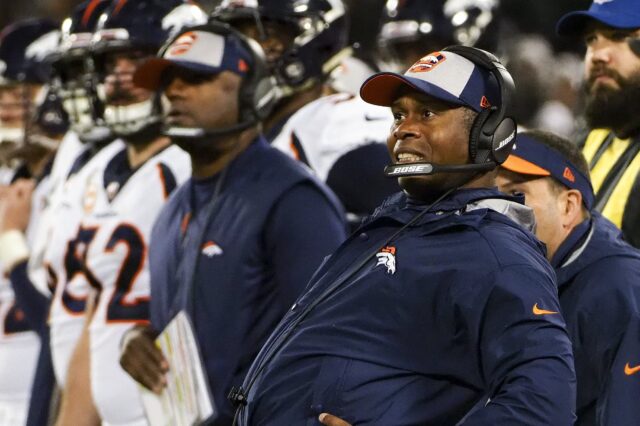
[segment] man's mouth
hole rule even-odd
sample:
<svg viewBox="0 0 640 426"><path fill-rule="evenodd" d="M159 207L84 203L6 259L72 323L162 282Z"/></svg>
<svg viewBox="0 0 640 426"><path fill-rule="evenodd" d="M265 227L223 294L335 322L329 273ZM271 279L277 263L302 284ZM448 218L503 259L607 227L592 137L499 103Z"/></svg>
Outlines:
<svg viewBox="0 0 640 426"><path fill-rule="evenodd" d="M399 153L396 157L397 163L411 163L424 161L424 157L416 154L410 153Z"/></svg>

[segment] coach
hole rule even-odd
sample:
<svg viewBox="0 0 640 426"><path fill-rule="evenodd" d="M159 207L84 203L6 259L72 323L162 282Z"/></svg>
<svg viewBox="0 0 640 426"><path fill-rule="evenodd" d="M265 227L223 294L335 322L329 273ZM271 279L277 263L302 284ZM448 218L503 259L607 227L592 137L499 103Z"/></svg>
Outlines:
<svg viewBox="0 0 640 426"><path fill-rule="evenodd" d="M533 207L537 224L536 235L547 245L547 256L556 271L560 304L569 335L573 343L577 382L576 425L621 426L637 425L640 418L640 408L637 403L640 393L640 252L622 240L621 231L594 209L594 197L590 182L588 165L577 145L550 133L539 131L530 131L518 135L517 147L501 167L497 180L499 188L507 193L524 193L527 206Z"/></svg>
<svg viewBox="0 0 640 426"><path fill-rule="evenodd" d="M513 425L571 425L574 419L575 383L571 347L557 297L553 271L545 258L541 245L525 227L533 224L532 211L521 204L522 199L503 195L495 189L495 166L506 158L514 142L515 124L509 117L509 103L514 91L512 79L495 57L481 50L457 46L425 56L404 74L378 73L365 82L360 93L367 102L390 107L395 120L387 144L395 164L386 169L389 175L398 177L404 192L390 198L318 269L306 290L273 333L251 367L242 387L232 396L241 408L240 425L316 424L318 415L328 412L353 424L398 425Z"/></svg>
<svg viewBox="0 0 640 426"><path fill-rule="evenodd" d="M231 386L239 384L264 341L301 292L316 267L344 238L345 226L340 208L329 192L295 161L269 146L259 133L259 120L266 116L269 103L273 103L270 81L259 46L224 25L211 22L206 26L193 28L176 37L157 58L149 60L138 69L134 77L136 84L151 89L162 89L170 104L166 133L191 156L193 177L175 192L155 223L149 250L151 282L151 327L140 327L126 337L121 364L138 382L160 393L164 384L165 360L153 343L154 335L166 326L177 312L186 311L191 317L214 398L219 414L213 425L229 425L233 412L226 396Z"/></svg>

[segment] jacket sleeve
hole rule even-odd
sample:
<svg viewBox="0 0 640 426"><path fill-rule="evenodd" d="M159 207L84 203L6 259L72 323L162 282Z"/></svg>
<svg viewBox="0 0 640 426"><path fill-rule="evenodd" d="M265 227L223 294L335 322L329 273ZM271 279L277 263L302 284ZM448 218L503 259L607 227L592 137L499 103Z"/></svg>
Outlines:
<svg viewBox="0 0 640 426"><path fill-rule="evenodd" d="M581 310L585 319L581 333L587 333L584 345L588 344L587 350L592 356L588 368L593 368L596 374L599 388L594 390L594 394L599 395L596 401L596 412L597 424L601 426L613 425L618 426L637 425L640 418L640 337L640 264L637 260L621 263L619 259L611 258L607 261L600 262L596 270L585 271L581 278L587 281L583 290L589 294L583 294L584 306Z"/></svg>
<svg viewBox="0 0 640 426"><path fill-rule="evenodd" d="M605 385L597 401L596 412L598 425L605 426L616 426L637 425L640 418L640 406L638 402L640 398L640 319L637 312L628 322L619 347L611 364L605 379Z"/></svg>
<svg viewBox="0 0 640 426"><path fill-rule="evenodd" d="M499 271L484 304L479 322L479 357L489 400L487 404L468 415L461 424L468 425L572 425L575 417L576 386L571 345L560 310L554 279L550 270L536 269L531 266L510 266Z"/></svg>
<svg viewBox="0 0 640 426"><path fill-rule="evenodd" d="M25 318L31 329L38 332L45 327L50 305L50 299L37 290L29 277L28 272L27 261L23 261L15 266L10 272L9 276L12 287L14 291L17 306L25 312Z"/></svg>

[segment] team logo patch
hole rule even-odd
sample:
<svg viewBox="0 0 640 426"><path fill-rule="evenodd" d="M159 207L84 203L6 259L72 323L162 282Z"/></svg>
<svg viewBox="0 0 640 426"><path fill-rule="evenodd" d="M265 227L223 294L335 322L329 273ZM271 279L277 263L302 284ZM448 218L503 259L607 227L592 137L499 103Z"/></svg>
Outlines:
<svg viewBox="0 0 640 426"><path fill-rule="evenodd" d="M446 57L442 53L438 52L433 52L417 61L409 70L408 72L412 73L416 73L425 72L431 71L446 60Z"/></svg>
<svg viewBox="0 0 640 426"><path fill-rule="evenodd" d="M481 108L486 109L491 107L491 105L486 96L482 96L480 104Z"/></svg>
<svg viewBox="0 0 640 426"><path fill-rule="evenodd" d="M575 177L569 167L565 167L564 171L563 172L563 178L564 178L573 183L575 182Z"/></svg>
<svg viewBox="0 0 640 426"><path fill-rule="evenodd" d="M209 241L202 245L202 254L210 258L224 254L222 249L219 245L212 241Z"/></svg>
<svg viewBox="0 0 640 426"><path fill-rule="evenodd" d="M189 51L198 38L194 32L187 32L179 37L173 44L169 50L167 56L177 56L182 55Z"/></svg>
<svg viewBox="0 0 640 426"><path fill-rule="evenodd" d="M396 258L395 256L396 252L396 248L393 246L386 246L381 249L376 255L378 261L375 267L383 265L387 269L387 273L393 275L396 271Z"/></svg>

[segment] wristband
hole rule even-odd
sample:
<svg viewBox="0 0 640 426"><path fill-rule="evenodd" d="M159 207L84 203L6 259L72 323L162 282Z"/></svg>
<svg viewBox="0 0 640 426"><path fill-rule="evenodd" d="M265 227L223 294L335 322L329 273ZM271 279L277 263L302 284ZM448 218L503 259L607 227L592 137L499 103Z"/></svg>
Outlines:
<svg viewBox="0 0 640 426"><path fill-rule="evenodd" d="M22 231L16 230L9 230L0 234L0 262L4 271L8 273L19 263L28 259L29 257L29 250L26 239Z"/></svg>

